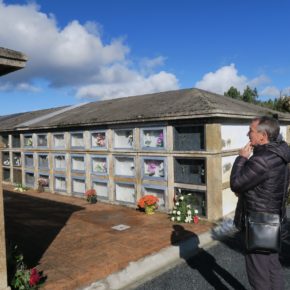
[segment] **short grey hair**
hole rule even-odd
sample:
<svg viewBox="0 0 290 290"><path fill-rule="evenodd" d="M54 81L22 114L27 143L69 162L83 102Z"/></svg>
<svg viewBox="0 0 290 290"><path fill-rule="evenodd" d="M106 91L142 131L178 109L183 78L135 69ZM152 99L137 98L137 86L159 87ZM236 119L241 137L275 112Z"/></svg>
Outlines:
<svg viewBox="0 0 290 290"><path fill-rule="evenodd" d="M265 132L267 135L269 142L273 142L277 141L280 131L280 126L278 120L272 117L266 116L261 116L263 117L258 117L253 120L253 122L256 121L258 121L257 130L259 132Z"/></svg>

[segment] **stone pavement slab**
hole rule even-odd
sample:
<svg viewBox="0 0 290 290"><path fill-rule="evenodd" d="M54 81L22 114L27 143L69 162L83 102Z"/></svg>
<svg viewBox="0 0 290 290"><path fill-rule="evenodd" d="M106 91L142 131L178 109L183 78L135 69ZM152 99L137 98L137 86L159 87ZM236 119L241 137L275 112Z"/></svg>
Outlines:
<svg viewBox="0 0 290 290"><path fill-rule="evenodd" d="M29 267L36 266L47 275L47 279L42 289L47 290L67 290L80 289L90 285L96 281L103 281L119 275L119 282L126 276L120 276L121 271L131 274L146 266L140 262L150 258L155 259L154 264L158 265L157 254L163 252L168 255L171 246L186 242L190 243L199 236L213 228L213 224L204 220L197 224L176 224L171 221L166 213L157 212L153 215L147 215L133 208L105 203L88 204L85 199L44 192L40 193L30 190L23 193L14 192L12 187L6 186L4 190L5 222L7 241L17 245L24 255L25 260ZM127 229L120 232L111 228L121 224L131 226ZM174 252L178 251L177 246Z"/></svg>

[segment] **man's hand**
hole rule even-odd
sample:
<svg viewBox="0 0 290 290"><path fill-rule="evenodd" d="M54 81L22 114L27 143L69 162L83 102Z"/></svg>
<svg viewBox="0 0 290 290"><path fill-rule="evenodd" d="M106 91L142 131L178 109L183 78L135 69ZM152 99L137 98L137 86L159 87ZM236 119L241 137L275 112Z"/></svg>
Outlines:
<svg viewBox="0 0 290 290"><path fill-rule="evenodd" d="M251 154L253 149L250 142L248 142L244 147L239 150L239 155L248 159Z"/></svg>

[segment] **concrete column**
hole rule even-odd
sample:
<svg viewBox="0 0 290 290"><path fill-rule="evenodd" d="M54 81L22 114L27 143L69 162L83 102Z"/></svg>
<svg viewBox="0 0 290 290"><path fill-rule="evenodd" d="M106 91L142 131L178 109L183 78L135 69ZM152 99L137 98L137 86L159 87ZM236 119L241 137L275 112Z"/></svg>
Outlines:
<svg viewBox="0 0 290 290"><path fill-rule="evenodd" d="M221 151L222 147L221 136L221 128L220 124L206 124L206 152L215 153L207 155L206 165L207 177L206 175L207 195L207 216L209 220L216 220L222 217L222 166Z"/></svg>
<svg viewBox="0 0 290 290"><path fill-rule="evenodd" d="M285 136L286 140L285 140L289 145L290 141L290 126L287 126L286 131L286 138Z"/></svg>
<svg viewBox="0 0 290 290"><path fill-rule="evenodd" d="M207 172L207 214L209 220L216 220L222 217L222 176L221 159L221 155L208 156L206 164Z"/></svg>
<svg viewBox="0 0 290 290"><path fill-rule="evenodd" d="M168 125L166 129L166 142L167 150L169 154L167 156L167 179L168 177L167 186L167 198L166 202L167 206L167 209L172 209L174 205L174 200L173 202L174 194L174 159L172 155L174 138L173 130L173 126Z"/></svg>
<svg viewBox="0 0 290 290"><path fill-rule="evenodd" d="M7 290L11 288L9 286L8 288L7 279L7 266L6 253L5 232L4 208L3 201L3 197L2 178L3 174L2 169L2 147L3 149L2 141L0 141L0 290Z"/></svg>
<svg viewBox="0 0 290 290"><path fill-rule="evenodd" d="M206 151L209 152L221 152L222 148L221 133L221 125L219 124L206 124L205 130L206 138L205 137L206 143Z"/></svg>

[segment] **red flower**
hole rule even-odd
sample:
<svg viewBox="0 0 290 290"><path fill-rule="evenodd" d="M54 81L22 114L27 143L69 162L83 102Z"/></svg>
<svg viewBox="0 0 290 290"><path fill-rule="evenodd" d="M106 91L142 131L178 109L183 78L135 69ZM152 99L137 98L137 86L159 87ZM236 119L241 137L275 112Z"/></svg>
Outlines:
<svg viewBox="0 0 290 290"><path fill-rule="evenodd" d="M30 270L30 275L29 284L30 286L34 286L38 284L40 280L41 277L38 272L36 268L34 268Z"/></svg>
<svg viewBox="0 0 290 290"><path fill-rule="evenodd" d="M156 204L159 200L156 196L152 195L146 195L141 198L140 199L138 203L138 206L141 208L145 208L147 206L152 205L156 205Z"/></svg>
<svg viewBox="0 0 290 290"><path fill-rule="evenodd" d="M194 225L195 223L196 225L199 221L199 218L196 214L193 218Z"/></svg>
<svg viewBox="0 0 290 290"><path fill-rule="evenodd" d="M85 192L85 196L89 197L97 195L96 194L96 190L94 189L90 189Z"/></svg>

